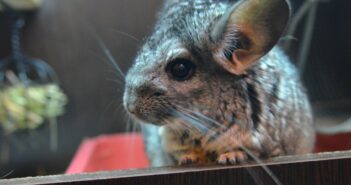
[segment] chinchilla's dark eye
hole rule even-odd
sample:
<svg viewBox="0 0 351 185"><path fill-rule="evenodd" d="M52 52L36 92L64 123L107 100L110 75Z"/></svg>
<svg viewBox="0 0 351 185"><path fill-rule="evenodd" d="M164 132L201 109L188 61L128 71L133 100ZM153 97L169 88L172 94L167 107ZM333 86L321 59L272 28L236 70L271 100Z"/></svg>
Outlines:
<svg viewBox="0 0 351 185"><path fill-rule="evenodd" d="M172 78L178 81L183 81L188 79L194 74L195 70L195 66L190 60L184 59L179 58L172 61L167 65L166 70L168 75Z"/></svg>

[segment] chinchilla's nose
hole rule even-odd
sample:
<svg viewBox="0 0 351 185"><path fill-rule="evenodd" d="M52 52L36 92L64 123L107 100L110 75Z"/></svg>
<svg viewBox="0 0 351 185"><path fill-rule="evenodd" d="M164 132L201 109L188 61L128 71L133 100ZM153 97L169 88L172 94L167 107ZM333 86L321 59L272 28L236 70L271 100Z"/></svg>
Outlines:
<svg viewBox="0 0 351 185"><path fill-rule="evenodd" d="M156 101L155 98L159 98L161 96L165 94L165 92L160 89L156 88L154 85L144 84L140 86L131 87L127 87L127 89L124 94L124 106L127 111L132 114L136 115L140 115L140 111L143 112L145 111L141 111L150 108L148 105L150 105Z"/></svg>

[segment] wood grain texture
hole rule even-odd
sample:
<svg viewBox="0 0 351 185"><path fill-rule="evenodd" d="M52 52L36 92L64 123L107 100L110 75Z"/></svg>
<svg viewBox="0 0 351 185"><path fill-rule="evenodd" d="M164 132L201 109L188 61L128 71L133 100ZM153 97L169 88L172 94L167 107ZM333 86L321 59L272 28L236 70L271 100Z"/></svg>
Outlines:
<svg viewBox="0 0 351 185"><path fill-rule="evenodd" d="M5 180L0 180L0 184L6 185L9 184L52 184L73 185L86 184L91 185L110 184L127 185L132 184L155 185L240 185L263 184L265 185L276 184L263 168L261 165L253 164L245 164L247 165L220 167L221 166L203 167L185 167L162 168L144 169L123 171L103 172L85 174L69 175L63 175L17 179ZM351 151L327 153L300 156L290 156L277 158L270 160L264 162L264 166L268 168L281 183L285 185L347 185L351 184Z"/></svg>

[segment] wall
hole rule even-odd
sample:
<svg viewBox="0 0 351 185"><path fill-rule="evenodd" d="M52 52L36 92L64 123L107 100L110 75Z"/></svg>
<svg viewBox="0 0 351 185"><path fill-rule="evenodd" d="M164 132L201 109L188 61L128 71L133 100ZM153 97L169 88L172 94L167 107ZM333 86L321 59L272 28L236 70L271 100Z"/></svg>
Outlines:
<svg viewBox="0 0 351 185"><path fill-rule="evenodd" d="M159 0L150 0L146 1L132 0L46 0L40 11L29 20L24 31L23 46L24 53L33 57L43 59L55 69L59 78L63 89L69 98L69 103L64 116L60 117L58 125L59 146L57 153L49 150L49 132L46 126L31 134L23 133L17 134L16 138L11 138L11 152L10 163L0 170L0 176L14 169L12 176L59 173L64 171L82 139L102 134L127 131L127 117L124 112L121 102L123 87L123 81L119 77L104 53L103 49L99 46L97 37L101 39L124 71L129 67L144 37L151 32L156 16L156 12L161 5ZM6 21L0 17L0 58L6 57L9 53L8 33L6 29Z"/></svg>

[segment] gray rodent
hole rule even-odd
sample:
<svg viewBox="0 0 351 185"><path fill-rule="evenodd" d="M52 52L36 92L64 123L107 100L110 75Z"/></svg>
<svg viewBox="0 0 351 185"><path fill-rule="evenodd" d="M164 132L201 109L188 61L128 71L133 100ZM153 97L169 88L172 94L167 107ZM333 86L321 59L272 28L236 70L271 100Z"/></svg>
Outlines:
<svg viewBox="0 0 351 185"><path fill-rule="evenodd" d="M276 45L288 24L290 13L289 1L283 0L197 1L168 0L165 4L152 35L148 37L127 74L124 96L124 106L128 113L141 122L145 141L146 150L152 166L160 166L177 164L207 164L211 163L228 164L236 164L257 157L270 157L282 155L304 154L312 151L315 138L313 119L309 102L304 88L300 81L298 72L281 49Z"/></svg>

